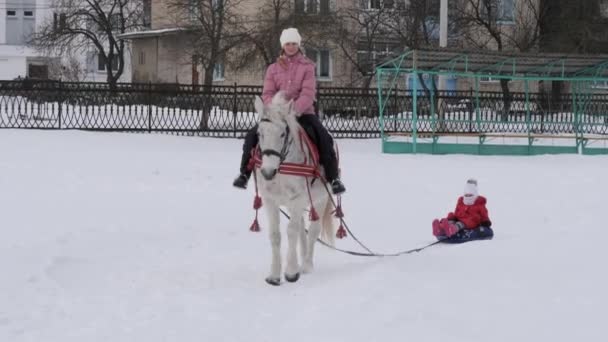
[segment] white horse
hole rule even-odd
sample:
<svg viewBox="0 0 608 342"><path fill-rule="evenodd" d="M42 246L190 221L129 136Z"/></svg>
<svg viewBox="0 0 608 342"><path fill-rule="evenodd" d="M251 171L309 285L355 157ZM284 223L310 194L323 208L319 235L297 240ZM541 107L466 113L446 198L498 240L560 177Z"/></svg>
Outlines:
<svg viewBox="0 0 608 342"><path fill-rule="evenodd" d="M259 146L261 153L261 165L255 169L255 176L262 200L268 216L270 238L272 249L271 271L265 281L272 285L279 285L282 267L280 249L281 240L280 223L280 206L287 207L290 217L287 229L288 246L285 279L290 282L298 281L301 272L308 273L313 270L313 259L315 242L321 233L324 241L333 245L335 230L332 201L323 181L317 178L279 173L279 167L290 163L301 164L310 159L310 152L308 146L300 141L301 126L297 122L292 101L287 102L280 91L266 107L258 96L255 101L255 107L260 119L258 125ZM311 207L311 202L316 214L320 212L320 220L312 221L306 235L304 215ZM303 261L302 266L299 265L297 251L298 240L300 240L300 254Z"/></svg>

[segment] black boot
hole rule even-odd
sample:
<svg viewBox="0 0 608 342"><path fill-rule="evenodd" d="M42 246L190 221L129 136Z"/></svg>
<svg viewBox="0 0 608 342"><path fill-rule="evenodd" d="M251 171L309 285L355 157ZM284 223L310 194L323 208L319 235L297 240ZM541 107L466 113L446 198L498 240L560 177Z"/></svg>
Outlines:
<svg viewBox="0 0 608 342"><path fill-rule="evenodd" d="M251 157L251 152L254 147L258 144L257 129L257 125L248 131L244 140L242 157L240 167L240 173L238 177L233 181L233 186L238 188L245 189L247 188L248 179L250 178L252 171L248 169L248 165Z"/></svg>
<svg viewBox="0 0 608 342"><path fill-rule="evenodd" d="M339 171L337 157L333 147L334 145L333 139L327 130L316 115L310 115L306 114L298 117L298 121L318 148L319 154L319 160L325 171L325 177L331 185L332 193L336 195L343 193L346 191L344 184L339 180Z"/></svg>
<svg viewBox="0 0 608 342"><path fill-rule="evenodd" d="M242 173L234 180L233 185L233 186L238 188L245 189L247 188L248 178L249 180L249 175Z"/></svg>
<svg viewBox="0 0 608 342"><path fill-rule="evenodd" d="M340 179L335 179L331 182L331 186L332 192L334 195L339 195L345 192L346 190L344 185L341 181Z"/></svg>

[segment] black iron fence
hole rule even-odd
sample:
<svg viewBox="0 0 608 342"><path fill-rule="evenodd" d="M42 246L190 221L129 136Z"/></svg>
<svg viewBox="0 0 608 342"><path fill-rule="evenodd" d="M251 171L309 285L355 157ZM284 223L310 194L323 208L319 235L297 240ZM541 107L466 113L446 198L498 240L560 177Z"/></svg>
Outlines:
<svg viewBox="0 0 608 342"><path fill-rule="evenodd" d="M18 81L0 81L0 128L65 129L162 132L222 137L239 137L258 121L253 102L262 90L260 86L219 86L207 87L171 84L119 84L113 88L103 83L79 83L22 80ZM453 122L442 127L445 131L464 132L478 130L477 121L484 121L485 131L498 131L502 126L517 129L519 123L525 128L526 109L530 110L536 121L544 123L539 129L554 132L571 132L576 119L573 108L583 109L593 126L605 134L608 133L608 95L590 95L582 100L565 95L553 101L543 94L530 94L528 107L523 93L512 93L506 103L502 93L485 92L476 96L472 91L458 92L443 92L432 98L422 91L418 98L418 114L421 123L430 122L431 113L438 113L442 122ZM336 137L359 138L379 137L380 133L378 94L376 89L344 88L326 88L320 87L316 107L326 126ZM403 117L412 112L413 102L411 91L393 90L390 94L385 91L382 95L386 98L385 113L387 118ZM385 128L389 131L406 131L412 129L407 120L388 120Z"/></svg>
<svg viewBox="0 0 608 342"><path fill-rule="evenodd" d="M419 132L441 132L460 133L493 132L526 133L530 131L540 133L575 133L608 134L608 93L590 93L582 95L562 94L556 98L544 93L532 93L510 92L507 97L501 92L481 92L477 94L472 91L457 92L451 91L442 91L432 96L420 91L417 102L417 116L416 127ZM385 113L386 118L385 127L386 131L407 132L412 131L414 123L412 119L413 99L409 91L404 94L388 97Z"/></svg>

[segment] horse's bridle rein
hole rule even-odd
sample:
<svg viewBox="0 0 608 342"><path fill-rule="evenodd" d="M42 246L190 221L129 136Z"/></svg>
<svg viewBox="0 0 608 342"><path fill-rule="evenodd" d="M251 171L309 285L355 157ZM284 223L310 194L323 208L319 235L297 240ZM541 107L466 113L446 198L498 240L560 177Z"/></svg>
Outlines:
<svg viewBox="0 0 608 342"><path fill-rule="evenodd" d="M277 151L273 149L265 149L261 151L262 156L266 155L271 156L277 156L280 160L281 164L284 161L287 155L287 149L289 144L288 144L290 136L290 132L289 125L286 125L284 141L283 142L283 146L280 152ZM272 122L271 120L267 119L262 119L259 121L264 122Z"/></svg>

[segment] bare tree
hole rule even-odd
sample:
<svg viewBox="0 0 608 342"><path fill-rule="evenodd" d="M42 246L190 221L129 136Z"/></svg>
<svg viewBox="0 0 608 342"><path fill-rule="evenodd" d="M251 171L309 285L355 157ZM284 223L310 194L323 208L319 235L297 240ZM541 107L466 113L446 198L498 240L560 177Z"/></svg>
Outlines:
<svg viewBox="0 0 608 342"><path fill-rule="evenodd" d="M575 2L567 0L539 0L543 1L549 12L548 17L541 29L543 31L541 44L542 50L550 52L583 53L604 53L608 52L608 2L601 0L592 0Z"/></svg>
<svg viewBox="0 0 608 342"><path fill-rule="evenodd" d="M392 13L394 2L378 2L377 8L367 9L363 3L358 1L354 4L343 8L338 11L336 19L330 33L331 39L337 46L343 55L353 67L356 73L353 83L361 83L363 87L369 87L376 72L375 68L376 64L390 55L396 46L394 38L389 35L390 27L386 25Z"/></svg>
<svg viewBox="0 0 608 342"><path fill-rule="evenodd" d="M51 62L49 65L49 70L50 74L59 79L71 82L81 82L85 80L87 73L86 67L73 51L67 49L61 58L50 58Z"/></svg>
<svg viewBox="0 0 608 342"><path fill-rule="evenodd" d="M545 1L533 0L458 0L455 9L456 20L464 29L464 37L469 45L479 49L491 49L499 51L514 50L524 52L538 50L541 37L541 28L547 17L547 6ZM503 95L503 117L505 120L510 110L511 98L508 80L501 78L500 82ZM505 5L512 5L511 7Z"/></svg>
<svg viewBox="0 0 608 342"><path fill-rule="evenodd" d="M227 54L231 49L244 41L245 37L244 17L240 6L243 0L167 0L167 7L172 11L176 27L182 27L187 33L191 55L196 57L194 62L199 63L204 71L203 86L212 86L214 69L219 66L224 65L227 60Z"/></svg>
<svg viewBox="0 0 608 342"><path fill-rule="evenodd" d="M124 70L125 63L126 45L122 39L117 38L117 35L140 28L142 24L142 10L140 2L127 0L51 0L50 6L54 13L52 17L44 23L32 37L28 44L38 49L47 52L52 55L61 55L66 51L75 51L84 52L92 44L104 62L107 73L107 82L111 87L115 87Z"/></svg>
<svg viewBox="0 0 608 342"><path fill-rule="evenodd" d="M186 40L188 44L186 48L186 56L192 56L188 62L195 68L200 64L204 72L202 85L207 91L213 85L214 71L218 68L223 68L228 60L230 50L244 41L245 37L244 33L245 27L244 18L241 14L243 11L241 5L244 0L167 0L167 6L173 18L176 27L184 29ZM203 130L207 128L212 106L210 96L204 96L202 106L202 115L199 127Z"/></svg>
<svg viewBox="0 0 608 342"><path fill-rule="evenodd" d="M439 19L439 0L409 0L398 4L397 8L389 13L389 19L385 22L388 28L391 36L396 40L397 45L411 49L416 49L426 47L438 47ZM428 95L429 91L426 81L424 82L423 75L419 74L419 82L424 90ZM433 90L437 91L437 85L431 77ZM455 30L455 24L450 27L451 32Z"/></svg>
<svg viewBox="0 0 608 342"><path fill-rule="evenodd" d="M249 63L253 59L261 59L266 66L276 61L281 49L279 40L282 30L288 27L297 27L305 38L305 48L318 48L325 47L330 40L329 32L333 31L336 15L330 6L331 0L263 0L264 2L259 6L248 30L246 44L253 44L256 49L243 49L247 54L239 59L245 63Z"/></svg>
<svg viewBox="0 0 608 342"><path fill-rule="evenodd" d="M258 8L255 14L256 19L252 21L245 32L246 36L246 43L253 45L256 49L242 49L238 59L241 63L237 65L239 67L247 65L251 65L252 60L261 59L265 65L269 65L277 60L281 47L279 41L280 35L283 29L293 25L295 12L292 6L293 0L265 0Z"/></svg>

